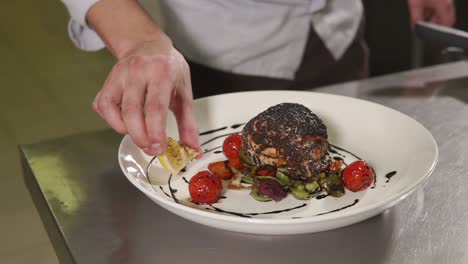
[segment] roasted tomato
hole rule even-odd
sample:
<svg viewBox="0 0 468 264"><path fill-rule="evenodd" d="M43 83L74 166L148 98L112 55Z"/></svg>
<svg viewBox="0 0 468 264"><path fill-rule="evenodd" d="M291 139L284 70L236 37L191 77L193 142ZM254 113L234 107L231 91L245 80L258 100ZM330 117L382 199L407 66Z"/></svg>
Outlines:
<svg viewBox="0 0 468 264"><path fill-rule="evenodd" d="M240 170L244 168L244 166L239 157L235 158L230 158L228 161L228 166L234 168L238 170Z"/></svg>
<svg viewBox="0 0 468 264"><path fill-rule="evenodd" d="M225 139L223 143L223 151L225 155L228 159L237 158L238 158L238 153L242 146L242 136L238 134L232 134Z"/></svg>
<svg viewBox="0 0 468 264"><path fill-rule="evenodd" d="M276 176L277 168L271 165L263 165L257 169L256 174L260 176L270 176L274 177Z"/></svg>
<svg viewBox="0 0 468 264"><path fill-rule="evenodd" d="M362 160L360 160L352 163L343 169L342 174L342 180L345 187L351 191L355 192L363 190L367 188L371 185L374 180L375 176L374 172L366 162Z"/></svg>
<svg viewBox="0 0 468 264"><path fill-rule="evenodd" d="M210 163L208 166L209 171L214 174L219 176L220 178L224 180L228 180L232 178L233 174L229 167L228 162L228 160L223 160L225 161L221 161Z"/></svg>
<svg viewBox="0 0 468 264"><path fill-rule="evenodd" d="M331 164L330 165L328 169L330 170L330 172L338 174L341 170L342 164L343 166L343 161L341 160L337 160L335 161Z"/></svg>
<svg viewBox="0 0 468 264"><path fill-rule="evenodd" d="M222 186L222 182L219 176L215 175L208 171L201 171L192 177L189 183L189 192L193 202L200 203L204 203L211 204L217 202L221 196L223 188Z"/></svg>

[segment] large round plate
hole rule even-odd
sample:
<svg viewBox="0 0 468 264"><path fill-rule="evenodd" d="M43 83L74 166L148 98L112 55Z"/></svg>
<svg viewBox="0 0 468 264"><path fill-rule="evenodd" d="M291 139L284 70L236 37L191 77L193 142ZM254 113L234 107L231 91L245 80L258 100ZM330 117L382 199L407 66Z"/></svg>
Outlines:
<svg viewBox="0 0 468 264"><path fill-rule="evenodd" d="M153 157L148 156L137 147L128 136L124 137L119 148L118 159L122 170L129 181L153 201L170 211L191 221L217 228L240 232L259 234L293 234L323 231L349 225L376 215L400 201L422 184L429 176L436 165L438 154L436 142L430 133L420 124L406 115L381 105L362 100L342 96L309 92L289 91L259 91L253 92L235 93L203 98L195 101L194 107L201 135L200 140L202 147L206 152L202 159L194 161L187 167L186 171L171 177L167 174ZM226 190L220 202L212 205L198 205L190 201L187 182L196 172L206 169L209 162L226 159L220 150L226 135L241 131L244 124L256 115L271 106L283 102L293 102L300 103L308 107L322 119L328 127L329 141L335 146L333 155L344 159L348 164L359 158L365 159L374 169L377 176L373 186L364 191L354 193L349 191L341 198L329 197L304 201L294 199L291 195L279 202L258 202L249 195L249 190ZM168 135L178 139L177 128L174 117L170 116L168 122Z"/></svg>

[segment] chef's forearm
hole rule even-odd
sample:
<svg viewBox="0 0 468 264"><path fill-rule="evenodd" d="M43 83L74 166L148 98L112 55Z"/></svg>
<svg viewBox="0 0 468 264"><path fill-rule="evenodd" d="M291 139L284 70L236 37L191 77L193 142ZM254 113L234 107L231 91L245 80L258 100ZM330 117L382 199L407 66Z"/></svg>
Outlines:
<svg viewBox="0 0 468 264"><path fill-rule="evenodd" d="M118 58L124 57L128 52L144 42L153 41L165 42L170 43L169 39L153 20L145 11L136 0L100 0L90 8L86 16L88 24L98 33L105 43L108 49Z"/></svg>

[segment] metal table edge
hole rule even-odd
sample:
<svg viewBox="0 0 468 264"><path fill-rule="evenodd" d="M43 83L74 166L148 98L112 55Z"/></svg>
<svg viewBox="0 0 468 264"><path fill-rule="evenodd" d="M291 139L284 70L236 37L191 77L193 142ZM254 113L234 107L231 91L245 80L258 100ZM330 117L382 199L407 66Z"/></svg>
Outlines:
<svg viewBox="0 0 468 264"><path fill-rule="evenodd" d="M69 264L73 264L77 263L71 254L71 250L67 242L61 229L57 224L58 222L52 210L46 200L45 194L42 191L37 180L34 176L32 169L27 159L27 154L24 150L24 145L18 145L20 160L23 172L23 180L29 192L33 202L43 224L60 263Z"/></svg>

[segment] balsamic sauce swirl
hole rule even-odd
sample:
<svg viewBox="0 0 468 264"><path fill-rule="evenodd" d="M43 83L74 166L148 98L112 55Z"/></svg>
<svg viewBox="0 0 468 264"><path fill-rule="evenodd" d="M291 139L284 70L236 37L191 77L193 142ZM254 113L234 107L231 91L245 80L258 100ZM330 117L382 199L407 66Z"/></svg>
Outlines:
<svg viewBox="0 0 468 264"><path fill-rule="evenodd" d="M307 206L307 203L305 203L298 206L290 208L279 210L271 211L256 213L241 213L229 211L222 209L219 208L209 204L210 208L208 208L206 209L211 210L223 213L231 214L237 216L248 218L252 218L252 216L262 215L277 214L294 210Z"/></svg>
<svg viewBox="0 0 468 264"><path fill-rule="evenodd" d="M210 134L220 131L227 129L226 125L225 127L223 127L216 129L203 132L199 134L201 136Z"/></svg>
<svg viewBox="0 0 468 264"><path fill-rule="evenodd" d="M316 216L318 216L328 214L335 212L336 212L346 209L355 205L359 202L359 199L355 199L355 201L353 203L340 208L332 210L327 212L316 214Z"/></svg>
<svg viewBox="0 0 468 264"><path fill-rule="evenodd" d="M236 129L246 124L247 123L239 123L241 124L237 124L231 125L232 130L233 129Z"/></svg>
<svg viewBox="0 0 468 264"><path fill-rule="evenodd" d="M388 183L391 179L392 177L396 175L397 171L392 171L388 173L384 176L387 178L386 183Z"/></svg>

